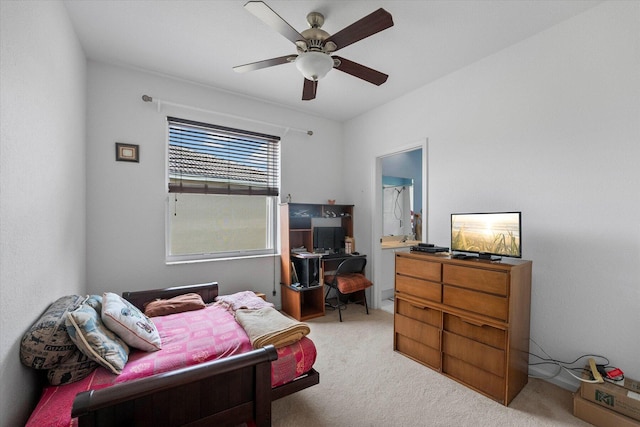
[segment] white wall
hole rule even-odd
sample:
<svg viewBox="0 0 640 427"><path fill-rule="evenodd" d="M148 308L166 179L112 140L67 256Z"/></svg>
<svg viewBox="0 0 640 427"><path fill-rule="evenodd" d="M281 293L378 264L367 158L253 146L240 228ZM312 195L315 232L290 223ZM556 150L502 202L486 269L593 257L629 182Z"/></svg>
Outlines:
<svg viewBox="0 0 640 427"><path fill-rule="evenodd" d="M1 154L0 161L0 426L15 426L24 424L40 392L36 386L35 371L22 366L19 360L19 346L23 334L48 306L59 296L85 292L85 93L86 61L61 3L45 1L16 2L2 1L0 5L1 28L0 121Z"/></svg>
<svg viewBox="0 0 640 427"><path fill-rule="evenodd" d="M523 212L523 258L533 260L531 336L553 358L569 361L588 352L605 355L631 377L640 378L638 329L640 325L640 167L640 34L638 2L607 2L597 7L345 124L346 165L362 158L362 153L372 153L366 170L349 168L345 177L350 184L348 195L358 206L370 208L360 216L356 236L360 251L371 254L371 247L362 247L371 240L372 201L374 157L391 149L389 141L399 147L428 136L428 233L431 243L449 246L449 214L456 211L496 211L519 210ZM578 384L565 374L553 380L570 389ZM542 365L531 372L547 374L555 370ZM542 354L532 343L532 352Z"/></svg>
<svg viewBox="0 0 640 427"><path fill-rule="evenodd" d="M264 292L275 304L280 305L280 258L263 258L178 265L165 265L166 143L166 116L169 115L282 136L282 201L290 193L294 202L324 203L329 197L345 203L342 164L335 160L340 158L342 128L340 124L251 99L242 98L201 86L156 75L89 61L88 70L87 227L88 286L90 292L136 290L212 281L218 281L224 294L249 289ZM155 105L141 101L142 94L176 103L296 128L313 130L313 136L255 123L182 108L166 107L159 113ZM140 163L115 162L115 142L140 144ZM275 282L278 295L271 296Z"/></svg>

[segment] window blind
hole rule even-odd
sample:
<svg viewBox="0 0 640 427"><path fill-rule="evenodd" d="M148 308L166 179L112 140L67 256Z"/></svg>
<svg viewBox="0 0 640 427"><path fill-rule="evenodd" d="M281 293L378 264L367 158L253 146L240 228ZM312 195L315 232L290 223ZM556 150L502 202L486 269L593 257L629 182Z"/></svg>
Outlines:
<svg viewBox="0 0 640 427"><path fill-rule="evenodd" d="M169 129L169 192L180 193L279 196L279 175L280 141L279 137L171 117L167 117Z"/></svg>

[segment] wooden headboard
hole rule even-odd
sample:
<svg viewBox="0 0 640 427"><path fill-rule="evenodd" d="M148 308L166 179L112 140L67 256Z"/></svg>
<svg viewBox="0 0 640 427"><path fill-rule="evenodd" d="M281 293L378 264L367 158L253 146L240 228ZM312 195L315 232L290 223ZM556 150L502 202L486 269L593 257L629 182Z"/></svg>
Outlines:
<svg viewBox="0 0 640 427"><path fill-rule="evenodd" d="M140 291L127 291L122 293L122 297L129 301L138 308L144 311L144 306L149 302L159 299L166 299L188 293L196 293L200 295L205 303L212 303L218 295L218 282L207 283L183 286L179 286L161 289L156 289Z"/></svg>

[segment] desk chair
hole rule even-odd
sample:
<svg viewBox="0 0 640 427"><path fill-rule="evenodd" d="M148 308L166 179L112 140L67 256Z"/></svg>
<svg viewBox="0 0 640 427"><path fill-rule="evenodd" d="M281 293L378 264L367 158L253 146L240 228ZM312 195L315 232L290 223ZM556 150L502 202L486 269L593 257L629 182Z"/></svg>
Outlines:
<svg viewBox="0 0 640 427"><path fill-rule="evenodd" d="M369 288L373 284L365 277L364 272L367 260L365 257L355 257L348 258L341 262L333 274L325 275L324 278L325 283L329 288L325 295L325 305L334 309L338 309L340 322L342 322L342 316L341 312L344 306L346 310L346 305L351 297L359 293L363 296L362 300L354 302L363 302L368 315L368 308L365 289ZM336 292L336 302L334 305L329 298L329 294L333 288Z"/></svg>

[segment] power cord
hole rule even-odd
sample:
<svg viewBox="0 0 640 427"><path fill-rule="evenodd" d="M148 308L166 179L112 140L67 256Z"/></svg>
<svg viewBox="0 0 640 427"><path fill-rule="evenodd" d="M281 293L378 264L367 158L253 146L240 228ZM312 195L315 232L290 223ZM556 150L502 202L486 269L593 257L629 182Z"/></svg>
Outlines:
<svg viewBox="0 0 640 427"><path fill-rule="evenodd" d="M528 375L533 378L548 379L556 378L563 370L579 381L589 383L598 383L599 381L594 379L592 380L580 377L571 371L576 371L580 373L591 372L590 369L584 369L585 363L582 361L582 367L571 366L580 362L584 359L594 358L600 359L601 363L595 365L604 378L612 382L622 380L624 376L621 370L615 367L611 366L609 360L604 356L592 354L586 354L582 355L570 362L561 361L553 358L536 342L530 338L530 341L535 344L546 357L543 357L529 351L529 355L542 360L539 362L529 363L529 366L546 365L551 364L558 367L557 371L552 376L540 376Z"/></svg>

